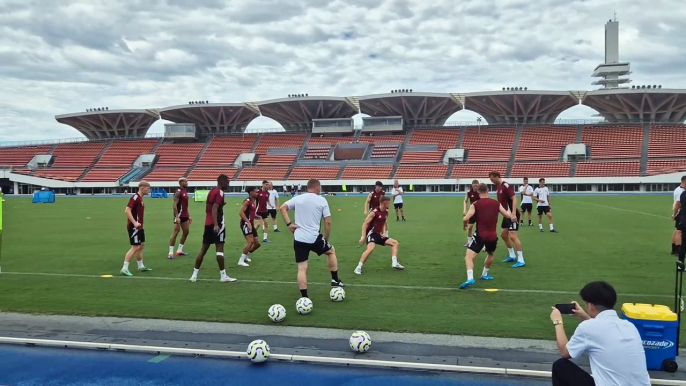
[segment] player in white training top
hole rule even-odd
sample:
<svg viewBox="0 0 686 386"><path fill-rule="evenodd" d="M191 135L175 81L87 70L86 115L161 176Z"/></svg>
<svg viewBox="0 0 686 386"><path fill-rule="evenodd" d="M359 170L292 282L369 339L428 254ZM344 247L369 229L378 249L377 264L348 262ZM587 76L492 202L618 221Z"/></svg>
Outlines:
<svg viewBox="0 0 686 386"><path fill-rule="evenodd" d="M551 209L550 193L549 189L545 185L545 179L540 177L539 181L539 185L534 191L533 199L537 201L538 221L539 228L540 232L543 232L542 217L544 213L547 215L549 223L550 232L556 233L558 232L554 229L553 220Z"/></svg>
<svg viewBox="0 0 686 386"><path fill-rule="evenodd" d="M400 210L400 214L402 217L402 221L405 222L404 211L403 192L404 194L403 188L399 184L398 180L395 180L393 188L391 190L391 194L394 200L394 205L396 217L396 221L399 221L398 211Z"/></svg>
<svg viewBox="0 0 686 386"><path fill-rule="evenodd" d="M294 235L294 249L297 266L297 281L302 297L308 297L307 288L307 274L309 253L313 252L320 256L325 253L331 274L331 287L344 287L343 283L339 280L337 260L334 247L328 241L331 229L331 215L328 203L324 197L320 196L321 188L319 180L312 179L307 182L307 192L292 198L281 206L280 210L283 220ZM288 211L295 210L295 220L291 222ZM324 236L320 232L320 223L324 218Z"/></svg>
<svg viewBox="0 0 686 386"><path fill-rule="evenodd" d="M268 210L268 213L271 217L273 221L273 226L274 232L280 232L278 228L276 217L277 210L280 206L279 201L279 195L277 191L274 187L273 182L269 181L268 184L268 188L269 198L267 206Z"/></svg>
<svg viewBox="0 0 686 386"><path fill-rule="evenodd" d="M675 229L673 233L672 240L672 255L678 255L679 249L681 245L682 235L682 231L680 225L679 219L680 217L678 212L672 217L675 222ZM674 190L673 195L673 205L680 201L680 197L682 193L686 190L686 176L681 177L681 184ZM683 208L680 210L684 210Z"/></svg>
<svg viewBox="0 0 686 386"><path fill-rule="evenodd" d="M528 178L523 178L523 185L519 187L520 198L521 200L521 210L522 216L520 220L520 224L524 226L524 213L528 213L528 225L531 226L533 225L532 220L532 214L533 204L532 197L534 192L534 188L530 185Z"/></svg>

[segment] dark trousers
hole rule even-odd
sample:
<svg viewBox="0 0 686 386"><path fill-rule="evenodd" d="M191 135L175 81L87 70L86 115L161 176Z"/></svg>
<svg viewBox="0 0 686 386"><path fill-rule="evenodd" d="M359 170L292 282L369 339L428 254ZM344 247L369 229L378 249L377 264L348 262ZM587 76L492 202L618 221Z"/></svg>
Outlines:
<svg viewBox="0 0 686 386"><path fill-rule="evenodd" d="M686 231L682 230L681 233L681 245L679 248L678 252L678 256L679 260L683 262L685 260L686 254ZM682 226L679 228L683 228L683 224Z"/></svg>
<svg viewBox="0 0 686 386"><path fill-rule="evenodd" d="M591 375L569 360L562 358L553 363L552 370L552 382L553 386L595 386L595 382Z"/></svg>

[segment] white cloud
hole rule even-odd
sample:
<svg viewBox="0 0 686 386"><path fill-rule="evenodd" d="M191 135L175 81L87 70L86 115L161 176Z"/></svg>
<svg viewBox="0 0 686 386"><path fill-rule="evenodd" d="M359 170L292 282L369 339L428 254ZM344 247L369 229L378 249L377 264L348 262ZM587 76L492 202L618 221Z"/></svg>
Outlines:
<svg viewBox="0 0 686 386"><path fill-rule="evenodd" d="M149 108L183 104L190 100L208 100L212 102L238 102L280 98L292 93L347 96L380 93L399 88L436 92L465 92L497 90L504 86L526 86L532 89L593 89L590 73L604 58L604 24L618 7L620 23L620 57L632 62L635 84L660 84L670 88L686 88L686 68L679 64L686 41L685 8L680 0L658 0L648 7L639 1L572 0L434 0L334 1L223 0L92 0L55 2L7 0L0 2L0 141L77 137L79 132L54 120L56 114L83 111L88 107ZM590 118L594 110L577 106L564 113L560 118ZM468 110L457 113L451 120L470 121L477 116ZM274 123L265 119L250 127L263 127ZM154 124L153 131L161 132L163 121Z"/></svg>

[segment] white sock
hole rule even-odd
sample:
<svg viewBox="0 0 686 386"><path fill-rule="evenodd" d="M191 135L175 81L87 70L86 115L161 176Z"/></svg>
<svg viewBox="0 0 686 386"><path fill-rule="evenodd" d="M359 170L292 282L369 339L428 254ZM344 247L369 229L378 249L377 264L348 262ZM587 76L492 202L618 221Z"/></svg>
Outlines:
<svg viewBox="0 0 686 386"><path fill-rule="evenodd" d="M273 227L274 230L276 231L278 228L279 227L275 224Z"/></svg>
<svg viewBox="0 0 686 386"><path fill-rule="evenodd" d="M358 269L360 269L361 270L363 266L363 263L361 262L359 262L357 268Z"/></svg>
<svg viewBox="0 0 686 386"><path fill-rule="evenodd" d="M516 256L515 253L515 249L513 248L508 248L509 256L509 257L514 258Z"/></svg>
<svg viewBox="0 0 686 386"><path fill-rule="evenodd" d="M264 231L263 240L267 240L268 238L268 234L269 233L265 232ZM266 228L265 229L266 231Z"/></svg>
<svg viewBox="0 0 686 386"><path fill-rule="evenodd" d="M169 255L172 255L174 252L174 248L175 247L171 246L169 248Z"/></svg>
<svg viewBox="0 0 686 386"><path fill-rule="evenodd" d="M549 224L550 230L552 230L554 229L553 223L551 223Z"/></svg>
<svg viewBox="0 0 686 386"><path fill-rule="evenodd" d="M138 262L137 260L138 268L140 269L145 267L143 261L144 260L139 260Z"/></svg>
<svg viewBox="0 0 686 386"><path fill-rule="evenodd" d="M226 270L221 270L220 273L220 277L223 278L227 276L226 272L224 271Z"/></svg>
<svg viewBox="0 0 686 386"><path fill-rule="evenodd" d="M199 274L199 269L195 269L195 267L193 271L192 277L197 278L198 272Z"/></svg>
<svg viewBox="0 0 686 386"><path fill-rule="evenodd" d="M484 268L482 274L482 276L487 276L489 272L489 268Z"/></svg>
<svg viewBox="0 0 686 386"><path fill-rule="evenodd" d="M244 263L246 258L249 257L245 254L242 254L240 258L239 262Z"/></svg>
<svg viewBox="0 0 686 386"><path fill-rule="evenodd" d="M124 262L122 270L128 270L129 266L129 262Z"/></svg>
<svg viewBox="0 0 686 386"><path fill-rule="evenodd" d="M469 236L467 238L467 244L471 243L472 238L473 237Z"/></svg>
<svg viewBox="0 0 686 386"><path fill-rule="evenodd" d="M523 263L525 262L523 256L523 252L521 251L517 251L517 261L521 263Z"/></svg>
<svg viewBox="0 0 686 386"><path fill-rule="evenodd" d="M397 257L398 256L392 256L392 263L394 266L398 264Z"/></svg>
<svg viewBox="0 0 686 386"><path fill-rule="evenodd" d="M542 224L539 224L539 229L541 229L542 231L543 228Z"/></svg>
<svg viewBox="0 0 686 386"><path fill-rule="evenodd" d="M467 278L468 280L472 280L474 279L473 276L473 270L467 270Z"/></svg>
<svg viewBox="0 0 686 386"><path fill-rule="evenodd" d="M178 247L177 252L182 252L183 250L184 245L183 244L179 244Z"/></svg>

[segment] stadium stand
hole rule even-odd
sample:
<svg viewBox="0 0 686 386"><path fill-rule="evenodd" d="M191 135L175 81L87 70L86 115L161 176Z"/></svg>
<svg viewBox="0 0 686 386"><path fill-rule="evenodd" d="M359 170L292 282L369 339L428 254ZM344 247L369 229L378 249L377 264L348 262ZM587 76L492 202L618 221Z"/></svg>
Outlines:
<svg viewBox="0 0 686 386"><path fill-rule="evenodd" d="M438 163L442 161L443 155L443 151L405 151L402 156L401 160L401 164L409 164L432 163Z"/></svg>
<svg viewBox="0 0 686 386"><path fill-rule="evenodd" d="M51 146L28 146L24 147L10 147L0 148L0 166L5 167L22 167L29 163L34 156L38 155L47 154L51 148Z"/></svg>
<svg viewBox="0 0 686 386"><path fill-rule="evenodd" d="M234 178L235 175L238 169L233 167L225 168L217 168L203 167L199 168L195 167L190 173L187 177L190 181L215 181L219 175L224 174L230 178Z"/></svg>
<svg viewBox="0 0 686 386"><path fill-rule="evenodd" d="M583 128L581 141L590 148L590 159L617 159L640 158L642 147L644 131L643 127L629 126L621 126L610 125L606 126L588 126Z"/></svg>
<svg viewBox="0 0 686 386"><path fill-rule="evenodd" d="M647 164L646 175L653 175L671 173L686 171L686 159L675 159L667 160L662 159L658 160L649 160Z"/></svg>
<svg viewBox="0 0 686 386"><path fill-rule="evenodd" d="M516 154L515 161L555 161L559 160L566 145L575 143L577 127L553 126L542 126L540 127L523 127L519 140Z"/></svg>
<svg viewBox="0 0 686 386"><path fill-rule="evenodd" d="M67 181L75 181L82 175L86 168L72 168L68 169L56 168L47 168L45 169L40 169L35 172L34 176L44 178Z"/></svg>
<svg viewBox="0 0 686 386"><path fill-rule="evenodd" d="M361 135L358 139L357 143L366 143L373 144L377 143L381 144L388 143L401 143L405 141L405 135Z"/></svg>
<svg viewBox="0 0 686 386"><path fill-rule="evenodd" d="M462 144L462 148L467 150L467 158L468 162L501 161L509 161L512 151L516 134L515 128L494 128L480 129L471 127L466 129Z"/></svg>
<svg viewBox="0 0 686 386"><path fill-rule="evenodd" d="M256 147L254 152L259 155L267 154L269 149L282 148L287 148L300 149L303 145L305 138L305 134L295 133L297 134L263 134Z"/></svg>
<svg viewBox="0 0 686 386"><path fill-rule="evenodd" d="M106 182L111 182L116 181L127 173L131 169L125 168L94 168L87 172L87 174L79 181L84 182L97 182L101 181Z"/></svg>
<svg viewBox="0 0 686 386"><path fill-rule="evenodd" d="M488 179L488 174L492 171L498 171L503 175L507 169L507 163L478 163L476 164L456 164L453 169L450 178L480 178Z"/></svg>
<svg viewBox="0 0 686 386"><path fill-rule="evenodd" d="M304 154L304 159L324 159L324 160L328 158L331 148L331 146L321 147L323 146L318 146L314 147L308 147L305 156Z"/></svg>
<svg viewBox="0 0 686 386"><path fill-rule="evenodd" d="M417 145L438 144L438 151L444 151L447 149L457 148L457 144L460 134L460 130L456 129L417 129L412 132L409 140L408 145Z"/></svg>
<svg viewBox="0 0 686 386"><path fill-rule="evenodd" d="M284 180L287 173L290 167L247 167L242 169L236 179L240 181L260 181L265 179L268 180Z"/></svg>
<svg viewBox="0 0 686 386"><path fill-rule="evenodd" d="M293 164L297 156L293 154L294 155L259 155L257 161L257 166L289 166Z"/></svg>
<svg viewBox="0 0 686 386"><path fill-rule="evenodd" d="M394 178L403 179L445 179L448 171L448 165L414 165L410 166L402 165L397 168Z"/></svg>
<svg viewBox="0 0 686 386"><path fill-rule="evenodd" d="M532 184L536 184L538 179L538 178L559 177L569 177L570 171L570 163L564 162L557 162L553 163L515 163L509 177L518 178L529 177Z"/></svg>
<svg viewBox="0 0 686 386"><path fill-rule="evenodd" d="M346 166L340 178L346 180L375 179L386 179L390 178L393 168L394 167L390 166Z"/></svg>
<svg viewBox="0 0 686 386"><path fill-rule="evenodd" d="M289 177L290 180L307 180L313 178L323 180L335 180L340 170L340 167L295 167L291 173Z"/></svg>
<svg viewBox="0 0 686 386"><path fill-rule="evenodd" d="M193 163L202 149L206 145L203 143L163 143L155 150L155 155L159 157L156 163L156 167L190 167Z"/></svg>
<svg viewBox="0 0 686 386"><path fill-rule="evenodd" d="M250 152L258 136L254 134L247 134L245 135L225 136L212 138L210 143L198 162L196 166L228 166L233 164L239 154Z"/></svg>
<svg viewBox="0 0 686 386"><path fill-rule="evenodd" d="M313 134L308 141L308 146L315 145L327 145L334 146L340 144L353 143L355 139L354 135L346 136L334 136L336 137L328 136L315 137Z"/></svg>
<svg viewBox="0 0 686 386"><path fill-rule="evenodd" d="M396 144L389 145L375 145L373 149L372 153L370 157L373 158L395 158L397 155L399 146ZM427 161L430 162L432 161Z"/></svg>
<svg viewBox="0 0 686 386"><path fill-rule="evenodd" d="M149 140L120 140L114 141L110 147L105 152L96 164L95 168L110 167L131 167L133 163L140 155L147 154L151 154L151 151L158 142L158 140Z"/></svg>
<svg viewBox="0 0 686 386"><path fill-rule="evenodd" d="M576 167L575 177L604 177L627 176L638 176L640 168L640 161L614 161L600 162L592 161L590 162L579 162Z"/></svg>
<svg viewBox="0 0 686 386"><path fill-rule="evenodd" d="M54 149L52 153L54 160L52 167L57 168L65 168L76 167L85 168L90 166L95 160L97 156L101 153L105 146L105 142L80 142L82 143L64 144L60 144Z"/></svg>
<svg viewBox="0 0 686 386"><path fill-rule="evenodd" d="M651 158L663 158L686 157L686 126L654 126L650 128L649 136L648 157Z"/></svg>
<svg viewBox="0 0 686 386"><path fill-rule="evenodd" d="M158 167L144 177L145 180L150 181L175 181L182 177L185 177L188 167L180 167L160 168Z"/></svg>

